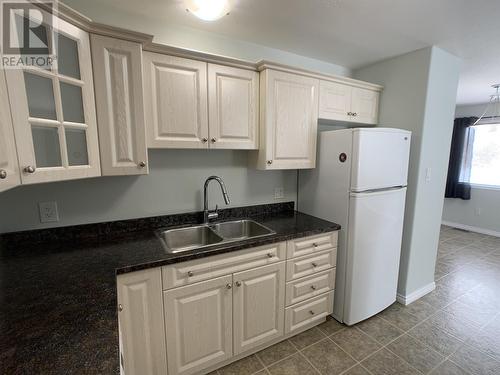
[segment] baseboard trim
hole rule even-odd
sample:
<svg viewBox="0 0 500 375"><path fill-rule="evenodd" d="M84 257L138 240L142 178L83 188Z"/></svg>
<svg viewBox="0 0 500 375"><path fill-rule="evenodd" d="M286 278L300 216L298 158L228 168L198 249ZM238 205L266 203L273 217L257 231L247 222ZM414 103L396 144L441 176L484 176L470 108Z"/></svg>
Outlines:
<svg viewBox="0 0 500 375"><path fill-rule="evenodd" d="M465 225L463 224L446 221L442 221L442 224L448 226L459 229L465 230L482 234L490 235L491 236L500 237L500 232L482 228L473 226Z"/></svg>
<svg viewBox="0 0 500 375"><path fill-rule="evenodd" d="M403 295L399 293L398 293L396 298L398 302L404 305L408 305L424 296L425 295L431 292L435 289L435 282L433 282L429 284L408 295Z"/></svg>

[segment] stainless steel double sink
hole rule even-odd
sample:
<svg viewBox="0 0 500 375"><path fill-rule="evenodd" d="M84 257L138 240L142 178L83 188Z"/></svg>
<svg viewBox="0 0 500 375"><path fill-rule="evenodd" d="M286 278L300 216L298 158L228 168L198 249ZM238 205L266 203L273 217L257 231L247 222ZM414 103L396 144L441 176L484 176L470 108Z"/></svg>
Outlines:
<svg viewBox="0 0 500 375"><path fill-rule="evenodd" d="M203 248L214 245L239 241L275 234L275 232L261 224L253 220L246 219L242 220L229 221L211 224L195 225L181 228L165 230L159 230L157 233L165 248L168 253L176 253Z"/></svg>

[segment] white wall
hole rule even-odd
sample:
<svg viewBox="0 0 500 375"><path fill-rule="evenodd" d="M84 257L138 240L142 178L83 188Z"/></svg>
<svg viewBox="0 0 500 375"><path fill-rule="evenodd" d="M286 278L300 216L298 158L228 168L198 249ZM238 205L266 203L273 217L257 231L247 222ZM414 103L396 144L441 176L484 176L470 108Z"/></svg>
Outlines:
<svg viewBox="0 0 500 375"><path fill-rule="evenodd" d="M139 16L125 12L119 9L107 6L98 0L63 0L65 4L79 11L97 22L154 35L154 42L184 48L256 62L263 59L325 73L349 76L352 72L345 67L325 61L315 59L241 40L234 39L218 34L198 30L151 18L145 19Z"/></svg>
<svg viewBox="0 0 500 375"><path fill-rule="evenodd" d="M473 187L471 193L471 200L467 201L459 199L445 199L443 213L443 222L453 225L492 234L500 235L500 190L476 187ZM455 118L464 117L476 116L478 117L482 115L487 103L479 105L472 105L456 106Z"/></svg>
<svg viewBox="0 0 500 375"><path fill-rule="evenodd" d="M224 179L231 201L231 206L239 206L296 200L296 171L259 171L247 168L247 151L200 150L150 150L149 154L150 174L146 176L102 177L89 179L34 185L21 186L0 194L0 205L2 213L0 217L0 233L15 231L125 219L203 210L203 183L209 175L219 175ZM38 202L57 201L59 210L60 223L39 224ZM221 208L225 207L218 184L212 183L210 187L210 200L211 208L218 204ZM284 187L286 199L274 200L274 187Z"/></svg>
<svg viewBox="0 0 500 375"><path fill-rule="evenodd" d="M401 296L408 296L433 283L435 263L438 242L451 137L460 63L457 58L436 47L430 47L377 63L354 72L354 77L376 83L382 84L385 88L382 94L380 112L380 126L403 128L412 131L412 139L407 199L398 291ZM426 180L426 173L430 168L430 180Z"/></svg>

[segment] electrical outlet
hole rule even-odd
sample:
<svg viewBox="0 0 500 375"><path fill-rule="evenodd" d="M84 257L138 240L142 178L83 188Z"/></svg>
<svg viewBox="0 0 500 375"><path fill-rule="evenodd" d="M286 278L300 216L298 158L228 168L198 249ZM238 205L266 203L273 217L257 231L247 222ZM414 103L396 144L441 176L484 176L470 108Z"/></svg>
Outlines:
<svg viewBox="0 0 500 375"><path fill-rule="evenodd" d="M54 222L58 222L59 220L57 202L53 201L49 202L39 202L39 206L40 220L41 223Z"/></svg>
<svg viewBox="0 0 500 375"><path fill-rule="evenodd" d="M429 167L427 168L426 169L425 180L426 182L430 182L431 180L431 168Z"/></svg>
<svg viewBox="0 0 500 375"><path fill-rule="evenodd" d="M284 199L285 195L284 194L284 188L282 187L277 187L276 189L275 187L274 198L277 199Z"/></svg>

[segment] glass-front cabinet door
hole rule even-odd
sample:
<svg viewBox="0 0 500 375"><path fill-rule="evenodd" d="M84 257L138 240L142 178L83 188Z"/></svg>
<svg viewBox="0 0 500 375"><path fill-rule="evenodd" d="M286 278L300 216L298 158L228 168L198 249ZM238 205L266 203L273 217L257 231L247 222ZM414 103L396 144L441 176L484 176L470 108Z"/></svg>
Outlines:
<svg viewBox="0 0 500 375"><path fill-rule="evenodd" d="M38 37L48 45L48 51L54 56L53 63L48 66L25 66L21 69L7 69L6 74L22 180L22 183L36 183L99 176L100 172L95 106L89 37L87 33L62 20L58 19L52 26L44 24L38 32ZM22 26L23 20L19 15L16 24Z"/></svg>

